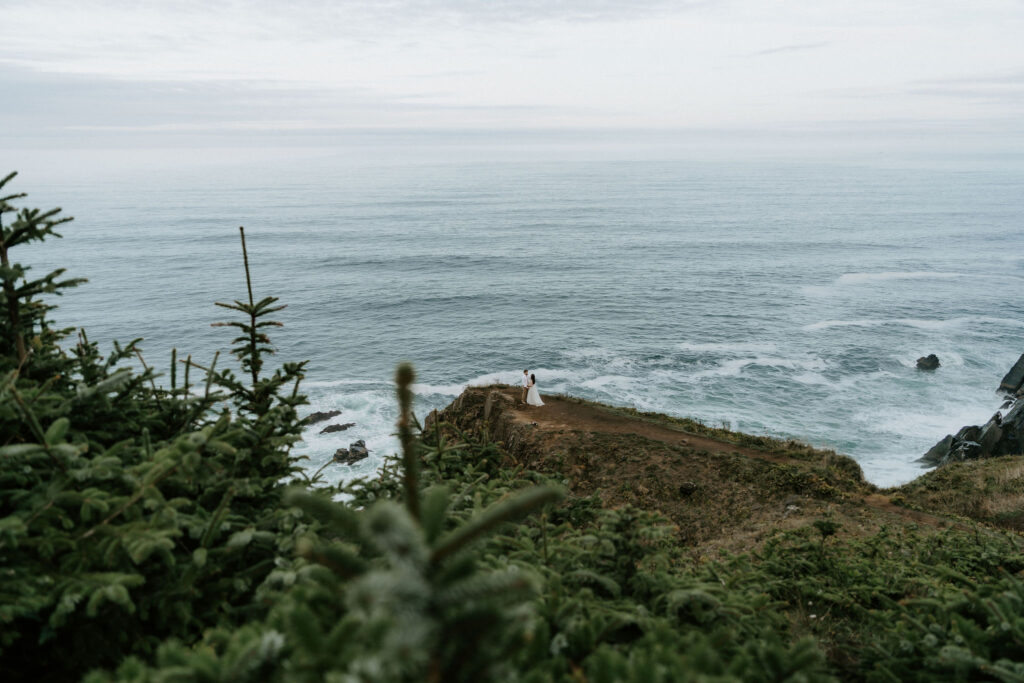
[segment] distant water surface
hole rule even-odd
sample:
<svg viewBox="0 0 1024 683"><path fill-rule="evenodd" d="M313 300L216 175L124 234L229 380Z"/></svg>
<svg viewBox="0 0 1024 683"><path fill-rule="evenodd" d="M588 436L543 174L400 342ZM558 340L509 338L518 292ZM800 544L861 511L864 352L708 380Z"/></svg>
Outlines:
<svg viewBox="0 0 1024 683"><path fill-rule="evenodd" d="M61 300L60 322L86 326L93 340L143 338L148 363L166 368L172 346L204 363L229 344L230 333L209 325L226 314L212 304L246 295L236 226L245 225L257 297L273 294L289 305L273 335L281 360L310 359L307 392L315 410L339 409L355 427L340 434L310 436L300 449L317 468L339 447L364 438L374 455L356 467L329 466L331 479L370 475L395 446L392 374L399 359L412 360L419 374L419 413L445 405L469 383L518 382L523 367L535 371L542 393L558 392L708 421L747 432L800 439L855 456L870 480L883 486L908 481L922 472L913 461L946 433L987 419L999 405L992 389L1024 348L1024 170L1003 166L886 168L816 164L577 161L359 161L327 155L299 163L177 168L172 172L24 175L16 183L36 207L62 206L77 218L61 239L32 253L38 269L58 264L92 281ZM943 364L934 374L916 371L915 358L935 352Z"/></svg>

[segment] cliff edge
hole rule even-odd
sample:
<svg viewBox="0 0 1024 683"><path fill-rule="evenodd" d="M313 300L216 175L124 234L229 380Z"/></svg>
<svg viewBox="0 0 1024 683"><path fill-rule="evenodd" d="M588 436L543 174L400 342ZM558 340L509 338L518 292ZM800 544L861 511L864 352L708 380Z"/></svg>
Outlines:
<svg viewBox="0 0 1024 683"><path fill-rule="evenodd" d="M476 436L487 436L503 446L510 464L557 474L574 495L596 495L606 508L630 504L663 514L678 526L679 541L702 552L715 548L737 551L754 548L776 531L802 527L824 518L839 524L839 536L867 536L888 525L913 525L924 529L971 528L980 522L1018 531L1024 530L1024 514L1008 514L1024 509L1024 457L1017 456L967 463L930 473L900 488L881 490L864 480L860 467L852 458L803 444L718 429L690 420L605 405L566 396L544 396L544 407L527 407L519 401L519 390L502 386L468 388L445 409L428 416L427 427L440 419Z"/></svg>

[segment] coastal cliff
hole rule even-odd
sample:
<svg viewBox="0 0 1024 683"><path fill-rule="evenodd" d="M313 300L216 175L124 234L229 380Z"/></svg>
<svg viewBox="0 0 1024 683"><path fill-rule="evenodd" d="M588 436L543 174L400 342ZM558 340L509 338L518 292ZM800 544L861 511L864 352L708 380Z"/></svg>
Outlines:
<svg viewBox="0 0 1024 683"><path fill-rule="evenodd" d="M1024 455L950 463L905 485L883 490L867 482L853 458L799 443L729 431L684 419L614 407L567 396L544 396L545 407L525 407L518 399L517 390L501 386L469 387L446 408L427 417L427 430L439 421L457 426L462 431L495 440L506 451L509 466L537 469L561 477L574 495L597 497L607 508L630 504L662 514L678 526L678 539L699 554L717 548L732 550L750 549L779 531L795 529L826 516L841 526L840 537L864 537L888 525L910 525L924 529L971 528L978 523L1024 532Z"/></svg>

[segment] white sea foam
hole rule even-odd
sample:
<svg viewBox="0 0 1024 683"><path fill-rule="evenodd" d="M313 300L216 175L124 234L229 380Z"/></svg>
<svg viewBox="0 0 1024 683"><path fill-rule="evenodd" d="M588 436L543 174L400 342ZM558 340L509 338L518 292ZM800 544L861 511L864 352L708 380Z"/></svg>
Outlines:
<svg viewBox="0 0 1024 683"><path fill-rule="evenodd" d="M938 397L921 404L909 406L877 405L855 411L852 416L855 422L876 435L894 437L917 443L916 453L918 457L946 434L954 432L964 425L984 424L998 408L999 400L994 394L982 393L958 392L956 396Z"/></svg>
<svg viewBox="0 0 1024 683"><path fill-rule="evenodd" d="M827 363L822 359L817 357L795 358L786 358L770 356L756 356L722 361L716 367L689 374L689 378L698 379L717 377L728 377L737 376L743 373L744 369L756 366L783 369L809 371L821 371L827 368Z"/></svg>
<svg viewBox="0 0 1024 683"><path fill-rule="evenodd" d="M879 370L861 374L850 374L833 377L814 371L808 371L795 374L790 377L793 381L810 386L827 386L838 392L847 392L857 389L862 389L870 393L873 387L879 386L882 382L896 378L895 374L886 370Z"/></svg>
<svg viewBox="0 0 1024 683"><path fill-rule="evenodd" d="M822 386L832 386L836 383L827 378L819 372L807 371L793 375L792 379L800 384Z"/></svg>
<svg viewBox="0 0 1024 683"><path fill-rule="evenodd" d="M593 390L611 393L624 389L629 389L641 382L638 378L620 375L602 375L580 382L580 386Z"/></svg>
<svg viewBox="0 0 1024 683"><path fill-rule="evenodd" d="M515 386L520 386L522 379L522 370L511 370L483 374L469 379L463 382L444 384L416 383L412 388L416 395L456 397L470 387L487 386L497 384L503 384ZM533 373L537 374L544 371L534 369Z"/></svg>

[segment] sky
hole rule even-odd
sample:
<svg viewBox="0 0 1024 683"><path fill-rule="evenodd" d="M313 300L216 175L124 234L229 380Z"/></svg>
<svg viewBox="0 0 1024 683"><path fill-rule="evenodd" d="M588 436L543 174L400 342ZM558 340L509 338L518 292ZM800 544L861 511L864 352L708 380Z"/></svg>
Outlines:
<svg viewBox="0 0 1024 683"><path fill-rule="evenodd" d="M833 135L958 137L993 149L1024 149L1024 5L1020 0L857 0L629 0L384 0L372 2L313 0L228 2L187 0L4 0L0 9L0 143L9 148L55 145L173 145L184 139L217 145L234 140L286 140L363 131L717 131L788 135L809 131Z"/></svg>

